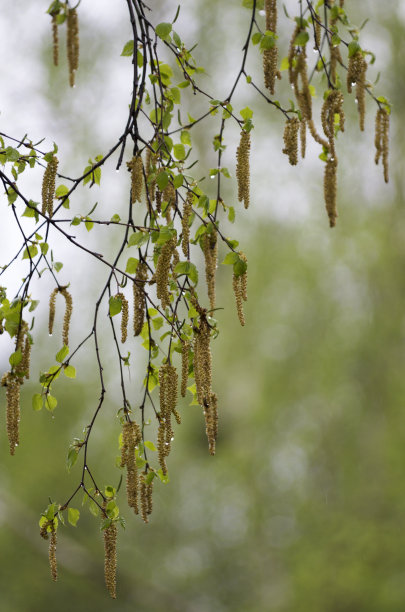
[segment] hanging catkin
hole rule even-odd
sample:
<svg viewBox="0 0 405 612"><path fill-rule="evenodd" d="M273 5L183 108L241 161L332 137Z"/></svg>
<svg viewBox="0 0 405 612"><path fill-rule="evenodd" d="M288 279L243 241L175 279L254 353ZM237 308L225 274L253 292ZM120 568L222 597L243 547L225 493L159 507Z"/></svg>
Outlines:
<svg viewBox="0 0 405 612"><path fill-rule="evenodd" d="M134 282L133 283L134 315L133 326L134 332L134 336L137 336L141 333L144 321L146 304L145 300L144 287L147 280L148 270L146 263L140 262L137 268Z"/></svg>
<svg viewBox="0 0 405 612"><path fill-rule="evenodd" d="M69 82L71 87L73 87L75 83L75 74L78 68L79 60L79 34L78 17L76 9L68 9L67 18L67 54L69 73Z"/></svg>
<svg viewBox="0 0 405 612"><path fill-rule="evenodd" d="M347 89L350 94L352 91L352 86L356 84L356 97L358 109L360 130L364 132L365 114L365 102L366 80L367 63L361 50L359 50L349 58L347 77Z"/></svg>
<svg viewBox="0 0 405 612"><path fill-rule="evenodd" d="M57 21L57 14L53 14L52 17L52 27L53 49L53 62L54 66L58 66L59 52L58 28Z"/></svg>
<svg viewBox="0 0 405 612"><path fill-rule="evenodd" d="M275 82L277 75L277 66L278 50L274 40L274 46L263 51L263 64L265 83L266 88L269 89L270 93L273 95L275 91ZM275 36L277 28L277 0L265 0L266 31L271 31Z"/></svg>
<svg viewBox="0 0 405 612"><path fill-rule="evenodd" d="M238 186L238 200L242 202L243 201L245 209L249 208L250 198L250 165L249 161L250 147L250 133L243 130L240 135L241 135L240 142L237 151L237 161L236 174Z"/></svg>
<svg viewBox="0 0 405 612"><path fill-rule="evenodd" d="M48 163L43 176L42 187L42 214L48 214L49 217L51 217L53 213L53 205L55 190L55 182L58 164L58 159L53 155Z"/></svg>
<svg viewBox="0 0 405 612"><path fill-rule="evenodd" d="M116 599L116 577L117 557L116 553L117 533L116 523L112 522L107 528L103 530L104 548L104 567L105 583L112 599Z"/></svg>
<svg viewBox="0 0 405 612"><path fill-rule="evenodd" d="M216 293L215 282L215 276L218 256L217 233L215 230L213 232L204 234L202 239L203 249L205 260L205 269L207 288L211 311L215 308Z"/></svg>
<svg viewBox="0 0 405 612"><path fill-rule="evenodd" d="M387 184L389 180L388 158L389 150L389 114L386 109L381 107L377 111L375 122L375 144L376 150L375 159L375 163L378 164L381 157L384 173L384 179Z"/></svg>
<svg viewBox="0 0 405 612"><path fill-rule="evenodd" d="M143 181L143 167L142 158L140 153L132 158L128 163L127 161L127 167L131 174L131 201L134 205L135 202L141 202L142 191Z"/></svg>

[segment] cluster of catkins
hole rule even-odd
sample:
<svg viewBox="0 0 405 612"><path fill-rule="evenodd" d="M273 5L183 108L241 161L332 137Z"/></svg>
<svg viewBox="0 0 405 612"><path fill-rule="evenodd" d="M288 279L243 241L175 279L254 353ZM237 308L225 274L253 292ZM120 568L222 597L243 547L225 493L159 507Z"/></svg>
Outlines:
<svg viewBox="0 0 405 612"><path fill-rule="evenodd" d="M294 165L298 164L298 135L301 141L301 157L305 156L307 129L316 142L322 146L325 164L324 177L324 200L331 228L335 226L337 214L336 198L337 194L337 174L338 160L335 147L335 136L337 128L344 131L343 93L339 88L338 65L344 66L338 45L330 41L331 33L336 30L339 17L339 11L332 11L327 30L315 8L311 9L314 39L314 49L321 56L322 43L326 40L329 44L330 55L329 62L322 56L321 62L327 74L329 89L325 95L321 117L324 136L318 133L313 117L311 88L307 62L307 47L308 35L305 23L298 19L290 42L288 54L288 75L290 84L294 92L298 108L297 116L287 118L284 133L284 146L283 151L288 157L290 164ZM358 45L351 49L349 44L349 57L347 69L347 90L350 94L354 85L356 89L356 100L359 118L360 130L364 131L365 117L365 97L368 86L366 79L367 62L364 53ZM382 158L385 182L388 182L388 147L389 111L377 100L379 106L376 118L376 134L375 138L376 154L376 163ZM277 48L275 44L269 49L264 49L263 57L265 85L273 95L276 76L280 76L277 70ZM266 31L271 31L276 38L277 18L277 0L265 0L265 9ZM241 174L246 164L243 160L243 146L246 150L245 135L238 151L238 169ZM237 173L239 189L239 199L246 201L243 195L244 184ZM345 0L339 0L339 9L343 8ZM322 42L322 30L326 33Z"/></svg>
<svg viewBox="0 0 405 612"><path fill-rule="evenodd" d="M68 66L69 72L69 83L72 88L75 83L75 74L78 68L79 62L79 29L77 12L75 8L68 8L64 19L67 24L67 37L66 41ZM53 62L55 66L58 66L59 60L59 38L58 34L59 14L59 9L51 13L52 21L53 51Z"/></svg>

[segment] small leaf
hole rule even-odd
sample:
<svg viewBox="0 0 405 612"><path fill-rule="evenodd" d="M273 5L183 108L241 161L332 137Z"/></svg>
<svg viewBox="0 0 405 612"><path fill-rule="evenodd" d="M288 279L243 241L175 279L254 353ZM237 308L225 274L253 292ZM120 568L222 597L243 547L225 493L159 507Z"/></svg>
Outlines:
<svg viewBox="0 0 405 612"><path fill-rule="evenodd" d="M175 144L173 148L173 152L176 159L180 160L184 160L186 156L185 148L183 144Z"/></svg>
<svg viewBox="0 0 405 612"><path fill-rule="evenodd" d="M139 260L135 258L131 257L130 257L127 262L125 272L128 274L135 274L139 263Z"/></svg>
<svg viewBox="0 0 405 612"><path fill-rule="evenodd" d="M66 377L71 378L76 378L76 370L74 366L70 365L69 365L64 368L64 373Z"/></svg>
<svg viewBox="0 0 405 612"><path fill-rule="evenodd" d="M167 172L163 171L162 171L157 175L156 180L156 182L160 191L163 191L166 187L169 181L169 176Z"/></svg>
<svg viewBox="0 0 405 612"><path fill-rule="evenodd" d="M233 265L238 261L239 257L239 255L238 254L234 252L231 252L227 254L222 263L226 265Z"/></svg>
<svg viewBox="0 0 405 612"><path fill-rule="evenodd" d="M121 312L122 307L122 303L121 299L111 296L109 300L109 315L112 317Z"/></svg>
<svg viewBox="0 0 405 612"><path fill-rule="evenodd" d="M43 397L41 394L37 393L34 393L32 397L32 407L34 411L39 411L42 409L43 403Z"/></svg>
<svg viewBox="0 0 405 612"><path fill-rule="evenodd" d="M294 41L294 45L297 46L305 46L309 39L309 33L305 30L298 33Z"/></svg>
<svg viewBox="0 0 405 612"><path fill-rule="evenodd" d="M49 394L47 394L45 400L45 406L47 410L51 412L56 408L57 404L58 403L56 398L53 396Z"/></svg>
<svg viewBox="0 0 405 612"><path fill-rule="evenodd" d="M62 184L58 186L55 192L55 197L57 198L61 198L65 196L69 191L68 187Z"/></svg>
<svg viewBox="0 0 405 612"><path fill-rule="evenodd" d="M153 442L149 441L145 441L144 444L145 447L152 451L157 451L157 449Z"/></svg>
<svg viewBox="0 0 405 612"><path fill-rule="evenodd" d="M9 358L9 362L12 367L14 367L18 365L22 360L22 353L20 349L18 349L18 350L11 354Z"/></svg>
<svg viewBox="0 0 405 612"><path fill-rule="evenodd" d="M121 56L131 56L133 55L134 47L134 42L133 40L129 40L124 46L122 51Z"/></svg>
<svg viewBox="0 0 405 612"><path fill-rule="evenodd" d="M69 507L68 510L68 519L69 523L73 526L76 526L78 521L80 517L80 511L77 509Z"/></svg>
<svg viewBox="0 0 405 612"><path fill-rule="evenodd" d="M57 272L58 272L62 269L63 265L63 263L61 262L54 262L53 266L56 271Z"/></svg>
<svg viewBox="0 0 405 612"><path fill-rule="evenodd" d="M57 362L62 363L69 352L69 350L68 346L65 345L57 352L56 357L56 361L59 361Z"/></svg>
<svg viewBox="0 0 405 612"><path fill-rule="evenodd" d="M158 36L162 39L164 39L169 35L172 30L172 26L171 23L163 22L156 26L155 31L157 35Z"/></svg>

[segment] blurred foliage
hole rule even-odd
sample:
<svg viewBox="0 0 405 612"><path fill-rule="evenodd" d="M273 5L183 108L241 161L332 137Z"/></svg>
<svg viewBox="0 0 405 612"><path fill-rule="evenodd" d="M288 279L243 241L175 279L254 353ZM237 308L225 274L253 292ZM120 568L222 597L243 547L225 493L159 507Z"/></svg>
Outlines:
<svg viewBox="0 0 405 612"><path fill-rule="evenodd" d="M176 439L169 467L172 478L169 485L156 487L155 508L150 525L144 526L126 511L127 529L119 534L118 603L111 602L103 586L103 540L93 517L83 509L79 528L67 527L60 532L58 551L61 578L55 585L50 581L46 546L37 535L37 518L51 490L56 500L70 487L64 463L69 441L84 426L91 411L81 379L66 388L57 418L30 410L30 398L35 389L27 385L21 435L22 444L14 458L8 456L4 426L1 431L0 522L2 612L108 610L118 605L120 610L183 612L294 612L299 609L314 612L400 612L405 607L405 548L403 540L405 446L404 373L405 219L401 189L402 169L399 163L392 173L398 196L375 207L353 199L353 185L339 195L344 222L332 233L326 227L322 209L311 219L287 223L261 218L249 226L249 297L246 328L240 332L230 290L230 270L223 265L218 272L221 335L214 348L221 421L216 458L208 457L202 416L197 407L184 404L182 432ZM390 33L392 61L398 75L403 64L403 24L389 15L382 22ZM105 440L100 436L99 467L107 471L117 450L118 421L115 430L105 418ZM391 94L398 123L403 104L401 79L391 79ZM404 138L394 132L394 151L400 159ZM119 469L110 474L118 482Z"/></svg>

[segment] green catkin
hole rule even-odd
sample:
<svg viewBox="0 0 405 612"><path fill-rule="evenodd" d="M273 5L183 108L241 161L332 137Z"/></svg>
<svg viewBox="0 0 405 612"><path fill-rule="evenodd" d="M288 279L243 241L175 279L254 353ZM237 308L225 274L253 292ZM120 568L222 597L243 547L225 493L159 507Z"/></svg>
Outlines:
<svg viewBox="0 0 405 612"><path fill-rule="evenodd" d="M53 211L53 205L55 190L55 182L58 164L58 160L54 155L51 159L47 164L43 177L42 186L42 215L48 214L49 217L52 217Z"/></svg>
<svg viewBox="0 0 405 612"><path fill-rule="evenodd" d="M16 447L19 443L19 432L20 410L20 381L18 376L12 372L8 372L2 376L1 385L6 387L6 428L9 444L10 454L14 456Z"/></svg>
<svg viewBox="0 0 405 612"><path fill-rule="evenodd" d="M176 416L178 376L175 367L168 363L161 365L159 372L160 398L160 423L163 423L164 427L164 455L168 457L171 447L171 442L173 435L173 431L171 423L171 418L172 412L175 416L176 420L180 418Z"/></svg>
<svg viewBox="0 0 405 612"><path fill-rule="evenodd" d="M135 450L142 439L142 433L137 423L133 421L134 422L126 422L123 426L122 434L123 444L121 451L121 468L126 466L127 472L126 485L128 505L134 510L135 514L138 514L138 471L135 458Z"/></svg>
<svg viewBox="0 0 405 612"><path fill-rule="evenodd" d="M189 368L189 340L183 340L181 344L182 348L182 364L181 387L181 396L184 398L186 395L188 378Z"/></svg>
<svg viewBox="0 0 405 612"><path fill-rule="evenodd" d="M71 319L73 303L71 294L70 294L65 287L60 292L65 299L65 311L63 324L62 339L64 345L69 346L69 337L70 319Z"/></svg>
<svg viewBox="0 0 405 612"><path fill-rule="evenodd" d="M58 292L58 288L57 288L52 291L52 292L50 296L49 305L49 314L48 331L50 336L52 335L53 331L54 322L56 309L56 297Z"/></svg>
<svg viewBox="0 0 405 612"><path fill-rule="evenodd" d="M238 200L242 202L243 201L245 209L249 208L250 198L250 165L249 161L250 149L250 133L243 130L240 135L241 135L240 142L238 147L236 156L237 158L237 163L236 172L238 188Z"/></svg>
<svg viewBox="0 0 405 612"><path fill-rule="evenodd" d="M367 63L361 50L358 50L353 56L349 58L347 77L347 89L350 94L354 83L356 86L356 97L358 109L360 130L364 132L365 114L365 102L366 80Z"/></svg>
<svg viewBox="0 0 405 612"><path fill-rule="evenodd" d="M131 200L132 204L137 202L141 202L142 198L142 190L144 177L143 176L143 166L142 159L141 155L136 155L127 163L127 167L131 174Z"/></svg>
<svg viewBox="0 0 405 612"><path fill-rule="evenodd" d="M49 335L52 335L54 323L56 307L56 297L59 292L64 297L65 301L65 311L63 325L62 336L63 344L69 347L69 333L71 314L72 316L73 303L71 294L68 292L66 288L57 288L52 291L50 298L49 305L49 318L48 327Z"/></svg>
<svg viewBox="0 0 405 612"><path fill-rule="evenodd" d="M104 548L104 567L105 583L112 599L116 599L116 577L117 557L116 553L117 531L116 523L112 522L107 528L103 530Z"/></svg>
<svg viewBox="0 0 405 612"><path fill-rule="evenodd" d="M211 311L215 309L216 294L215 281L215 277L218 255L217 236L217 232L215 231L209 234L207 233L203 235L202 241L205 260L205 269L207 288Z"/></svg>
<svg viewBox="0 0 405 612"><path fill-rule="evenodd" d="M69 9L67 15L67 33L66 44L67 56L69 71L69 85L74 88L76 71L79 66L79 22L76 9Z"/></svg>
<svg viewBox="0 0 405 612"><path fill-rule="evenodd" d="M197 395L198 402L203 407L209 404L209 400L211 392L212 376L212 358L210 346L210 328L205 316L200 316L199 328L194 330L194 371Z"/></svg>
<svg viewBox="0 0 405 612"><path fill-rule="evenodd" d="M123 293L120 292L115 295L115 299L119 299L122 305L121 314L122 312L121 321L121 343L125 343L127 338L128 322L128 302L125 297Z"/></svg>
<svg viewBox="0 0 405 612"><path fill-rule="evenodd" d="M69 9L67 16L67 54L69 73L69 83L71 87L74 87L75 81L75 74L78 68L79 60L79 34L78 17L76 9Z"/></svg>
<svg viewBox="0 0 405 612"><path fill-rule="evenodd" d="M148 515L149 504L148 499L148 486L145 480L146 473L141 473L139 476L140 504L141 502L141 512L140 512L142 520L147 524L149 522Z"/></svg>
<svg viewBox="0 0 405 612"><path fill-rule="evenodd" d="M52 17L52 27L53 49L53 62L54 66L58 66L59 52L58 28L57 21L57 14L53 14Z"/></svg>
<svg viewBox="0 0 405 612"><path fill-rule="evenodd" d="M296 165L298 162L298 132L300 128L300 122L297 117L294 116L286 121L283 138L285 147L284 145L283 153L287 155L289 159L289 163L292 165Z"/></svg>
<svg viewBox="0 0 405 612"><path fill-rule="evenodd" d="M272 95L275 93L275 80L277 76L277 66L278 50L276 44L272 48L263 50L263 62L265 85ZM265 0L266 30L270 31L276 34L277 26L277 0Z"/></svg>
<svg viewBox="0 0 405 612"><path fill-rule="evenodd" d="M175 209L176 205L176 191L172 183L169 182L163 191L162 196L164 202L168 202L165 211L165 217L168 225L171 221L171 210Z"/></svg>
<svg viewBox="0 0 405 612"><path fill-rule="evenodd" d="M172 238L162 246L158 259L156 267L156 271L157 297L161 300L162 308L165 309L170 303L170 294L168 286L170 269L170 264L172 256L176 247L176 239Z"/></svg>
<svg viewBox="0 0 405 612"><path fill-rule="evenodd" d="M237 276L233 273L233 291L235 296L237 312L240 323L243 327L245 324L245 320L243 308L243 296L242 281L241 276Z"/></svg>
<svg viewBox="0 0 405 612"><path fill-rule="evenodd" d="M185 257L188 258L189 256L189 247L190 229L189 222L192 212L192 208L193 192L189 191L183 205L182 228L182 250Z"/></svg>
<svg viewBox="0 0 405 612"><path fill-rule="evenodd" d="M384 173L384 179L387 184L389 180L389 168L388 164L389 146L389 114L385 108L378 108L375 121L375 146L376 150L375 159L375 163L378 164L381 157Z"/></svg>
<svg viewBox="0 0 405 612"><path fill-rule="evenodd" d="M133 327L134 331L134 336L137 336L141 333L144 322L146 301L145 300L144 288L148 275L148 269L146 263L140 262L136 270L135 281L133 285L134 313Z"/></svg>
<svg viewBox="0 0 405 612"><path fill-rule="evenodd" d="M56 554L57 537L56 532L54 527L51 532L49 546L49 561L52 580L56 582L58 577Z"/></svg>

